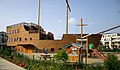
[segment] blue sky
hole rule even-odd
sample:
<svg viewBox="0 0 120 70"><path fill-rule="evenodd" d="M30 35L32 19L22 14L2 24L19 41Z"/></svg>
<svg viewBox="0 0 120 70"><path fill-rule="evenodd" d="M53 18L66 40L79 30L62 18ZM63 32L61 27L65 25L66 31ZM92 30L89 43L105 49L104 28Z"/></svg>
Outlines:
<svg viewBox="0 0 120 70"><path fill-rule="evenodd" d="M88 25L84 27L84 33L96 33L114 26L119 25L120 25L120 0L69 0L69 3L72 10L72 12L69 12L69 33L71 34L80 33L80 28L75 25L80 23L80 17L84 18L83 19L83 23ZM0 31L5 31L6 26L13 24L19 23L22 22L32 22L37 24L38 2L37 4L38 0L0 0ZM56 39L59 38L61 38L62 34L65 34L66 31L65 30L66 25L65 24L66 17L65 4L65 0L41 0L41 25L46 31L50 31L54 33ZM120 28L119 28L109 32L116 32L120 33Z"/></svg>

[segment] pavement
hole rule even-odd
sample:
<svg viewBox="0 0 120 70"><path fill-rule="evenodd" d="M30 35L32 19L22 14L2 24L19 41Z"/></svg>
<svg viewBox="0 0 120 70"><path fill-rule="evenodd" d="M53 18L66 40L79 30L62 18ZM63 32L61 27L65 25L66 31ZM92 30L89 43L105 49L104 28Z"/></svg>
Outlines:
<svg viewBox="0 0 120 70"><path fill-rule="evenodd" d="M0 57L0 70L27 70L23 68L12 63Z"/></svg>
<svg viewBox="0 0 120 70"><path fill-rule="evenodd" d="M103 64L104 63L104 59L96 58L88 58L87 60L87 64L97 64L95 65L99 64ZM85 65L86 61L85 63L86 59L87 58L83 58L83 62Z"/></svg>

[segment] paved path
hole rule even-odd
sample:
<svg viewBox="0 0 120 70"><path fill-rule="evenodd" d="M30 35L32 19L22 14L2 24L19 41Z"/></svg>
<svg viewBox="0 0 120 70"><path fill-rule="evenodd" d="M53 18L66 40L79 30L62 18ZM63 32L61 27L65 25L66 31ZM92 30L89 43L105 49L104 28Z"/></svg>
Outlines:
<svg viewBox="0 0 120 70"><path fill-rule="evenodd" d="M25 69L14 64L0 57L0 70L25 70Z"/></svg>

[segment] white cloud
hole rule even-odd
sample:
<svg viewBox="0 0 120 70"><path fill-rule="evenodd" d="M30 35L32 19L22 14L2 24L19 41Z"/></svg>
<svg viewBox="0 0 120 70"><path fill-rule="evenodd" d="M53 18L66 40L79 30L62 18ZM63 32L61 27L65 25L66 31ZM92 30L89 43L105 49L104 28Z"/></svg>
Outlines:
<svg viewBox="0 0 120 70"><path fill-rule="evenodd" d="M76 19L75 18L71 18L68 20L69 21L67 22L72 24L76 23Z"/></svg>

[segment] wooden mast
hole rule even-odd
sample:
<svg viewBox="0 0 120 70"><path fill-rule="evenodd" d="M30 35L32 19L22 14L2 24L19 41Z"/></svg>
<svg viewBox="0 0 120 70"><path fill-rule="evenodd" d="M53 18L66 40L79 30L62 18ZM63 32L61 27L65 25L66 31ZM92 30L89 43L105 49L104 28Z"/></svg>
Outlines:
<svg viewBox="0 0 120 70"><path fill-rule="evenodd" d="M41 35L40 30L41 32L40 27L40 0L38 0L38 30L39 36L38 34L39 40L41 39Z"/></svg>
<svg viewBox="0 0 120 70"><path fill-rule="evenodd" d="M66 0L66 34L68 34L68 0Z"/></svg>
<svg viewBox="0 0 120 70"><path fill-rule="evenodd" d="M68 0L66 0L66 34L68 34L68 8L71 13L70 5L69 7Z"/></svg>
<svg viewBox="0 0 120 70"><path fill-rule="evenodd" d="M81 38L81 47L83 47L83 37L82 39L83 35L83 26L87 26L87 24L82 24L83 22L82 18L80 18L80 24L79 24L75 26L80 26L80 30ZM80 53L78 55L78 61L80 65ZM83 48L79 49L79 53L80 51L82 55L82 49Z"/></svg>

